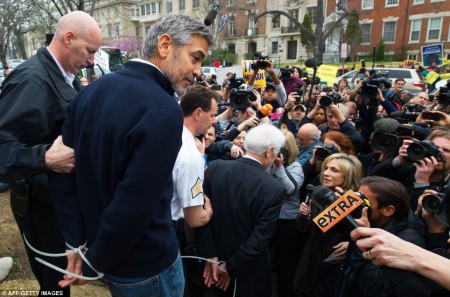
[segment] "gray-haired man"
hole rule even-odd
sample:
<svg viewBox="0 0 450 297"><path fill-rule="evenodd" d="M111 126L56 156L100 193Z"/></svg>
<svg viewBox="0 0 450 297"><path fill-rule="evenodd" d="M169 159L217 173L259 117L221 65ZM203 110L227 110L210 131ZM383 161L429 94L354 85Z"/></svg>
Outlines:
<svg viewBox="0 0 450 297"><path fill-rule="evenodd" d="M201 75L200 67L212 42L212 36L209 29L199 22L185 15L169 15L159 19L148 31L143 50L144 58L127 62L123 70L102 77L83 91L71 104L68 119L63 128L63 139L65 144L75 149L77 170L73 174L53 176L56 181L53 194L61 223L64 239L72 246L77 247L87 242L88 250L85 255L95 271L83 262L82 269L83 275L101 277L108 286L113 296L183 296L184 280L177 240L172 224L170 206L173 190L171 174L177 155L182 143L183 113L173 96L175 92L182 96L197 76ZM80 273L73 265L79 258L69 259L68 269ZM67 278L60 284L67 285L72 281Z"/></svg>

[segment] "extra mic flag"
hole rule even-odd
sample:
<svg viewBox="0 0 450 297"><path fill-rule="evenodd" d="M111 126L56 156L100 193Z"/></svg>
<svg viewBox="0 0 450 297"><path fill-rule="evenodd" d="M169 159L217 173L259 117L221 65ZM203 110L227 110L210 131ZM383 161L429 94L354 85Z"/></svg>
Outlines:
<svg viewBox="0 0 450 297"><path fill-rule="evenodd" d="M331 228L343 219L350 215L352 211L356 209L360 205L365 202L355 193L351 189L343 195L339 198L335 200L332 204L325 209L317 216L313 220L316 225L325 233Z"/></svg>

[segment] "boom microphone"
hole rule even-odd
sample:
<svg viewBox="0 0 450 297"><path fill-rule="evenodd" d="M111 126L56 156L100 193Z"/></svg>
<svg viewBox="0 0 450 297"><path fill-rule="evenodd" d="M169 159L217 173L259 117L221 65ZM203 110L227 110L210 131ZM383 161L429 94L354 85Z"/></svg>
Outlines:
<svg viewBox="0 0 450 297"><path fill-rule="evenodd" d="M315 58L308 58L305 62L305 66L309 68L316 68L322 64L322 62L319 62L319 60Z"/></svg>
<svg viewBox="0 0 450 297"><path fill-rule="evenodd" d="M218 11L220 7L219 2L214 0L213 7L208 13L204 20L204 24L207 26L210 26L214 21L217 15Z"/></svg>
<svg viewBox="0 0 450 297"><path fill-rule="evenodd" d="M260 108L256 114L256 116L260 119L271 115L273 108L274 107L270 104L266 104Z"/></svg>
<svg viewBox="0 0 450 297"><path fill-rule="evenodd" d="M377 120L374 124L374 131L377 132L381 132L395 134L400 124L397 120L390 118L383 118L379 120Z"/></svg>

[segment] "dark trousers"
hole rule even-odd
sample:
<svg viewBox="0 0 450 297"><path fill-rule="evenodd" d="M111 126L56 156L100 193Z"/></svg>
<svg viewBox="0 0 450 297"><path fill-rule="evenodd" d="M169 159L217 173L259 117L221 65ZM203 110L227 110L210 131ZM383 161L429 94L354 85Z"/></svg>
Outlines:
<svg viewBox="0 0 450 297"><path fill-rule="evenodd" d="M203 261L197 259L187 258L182 259L185 282L184 297L201 297L203 294L203 269L204 265ZM180 253L182 257L185 256L198 256L198 253L194 244L194 237L192 229L185 224L183 219L179 219L178 221L173 221L173 226L175 230L179 244Z"/></svg>
<svg viewBox="0 0 450 297"><path fill-rule="evenodd" d="M253 270L247 273L243 274L239 274L236 278L232 278L228 290L224 292L214 287L205 290L206 292L204 296L208 297L272 297L272 285L271 262L263 262L256 264ZM236 293L234 296L235 285L236 287Z"/></svg>
<svg viewBox="0 0 450 297"><path fill-rule="evenodd" d="M31 198L29 202L28 211L26 217L21 216L16 213L12 204L13 214L20 230L21 236L25 235L27 240L32 246L38 250L49 253L62 253L66 249L64 240L62 238L58 220L51 202L45 202ZM32 251L24 242L25 247L31 268L40 286L41 290L55 290L62 291L61 287L58 286L58 282L63 279L63 274L56 271L36 261L34 257L38 257L65 270L68 263L66 257L61 257L53 258L41 256ZM62 296L70 296L70 289L65 289Z"/></svg>
<svg viewBox="0 0 450 297"><path fill-rule="evenodd" d="M290 297L295 296L293 284L294 277L299 260L302 246L300 236L296 222L296 220L290 220L278 219L277 225L273 240L274 257L274 261L276 273L278 297Z"/></svg>

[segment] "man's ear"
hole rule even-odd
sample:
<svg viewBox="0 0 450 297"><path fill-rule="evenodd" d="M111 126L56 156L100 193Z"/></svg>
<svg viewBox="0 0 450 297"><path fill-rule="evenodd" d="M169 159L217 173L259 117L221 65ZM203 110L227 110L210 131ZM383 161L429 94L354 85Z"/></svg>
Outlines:
<svg viewBox="0 0 450 297"><path fill-rule="evenodd" d="M72 40L75 39L75 36L73 32L69 31L70 32L66 32L63 36L63 38L64 44L67 46L65 47L70 47Z"/></svg>
<svg viewBox="0 0 450 297"><path fill-rule="evenodd" d="M390 217L394 215L395 211L395 206L391 205L387 205L389 206L383 207L382 215L385 217Z"/></svg>
<svg viewBox="0 0 450 297"><path fill-rule="evenodd" d="M159 57L164 58L166 58L172 50L173 44L171 37L167 34L162 34L159 38L157 44L157 48L159 55Z"/></svg>
<svg viewBox="0 0 450 297"><path fill-rule="evenodd" d="M265 155L268 159L269 158L274 154L274 149L273 147L269 147L269 148L270 149L266 150Z"/></svg>
<svg viewBox="0 0 450 297"><path fill-rule="evenodd" d="M200 117L202 110L199 106L198 108L196 108L192 114L197 121Z"/></svg>

